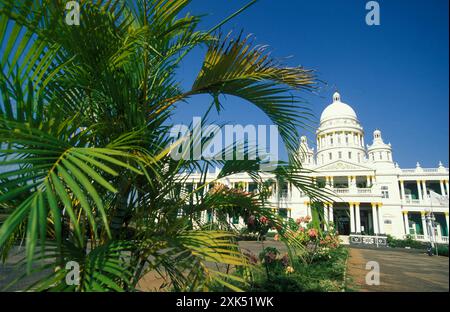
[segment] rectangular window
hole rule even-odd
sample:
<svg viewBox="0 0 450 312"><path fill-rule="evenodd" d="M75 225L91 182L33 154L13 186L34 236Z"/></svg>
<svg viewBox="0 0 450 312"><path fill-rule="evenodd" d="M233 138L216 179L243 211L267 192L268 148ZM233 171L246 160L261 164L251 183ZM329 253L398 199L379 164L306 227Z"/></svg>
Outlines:
<svg viewBox="0 0 450 312"><path fill-rule="evenodd" d="M207 223L211 223L213 220L213 216L211 211L208 211L207 214Z"/></svg>
<svg viewBox="0 0 450 312"><path fill-rule="evenodd" d="M342 152L338 152L338 156L340 160L342 157Z"/></svg>
<svg viewBox="0 0 450 312"><path fill-rule="evenodd" d="M280 217L284 218L284 219L288 217L288 209L278 209L278 213Z"/></svg>
<svg viewBox="0 0 450 312"><path fill-rule="evenodd" d="M332 153L329 153L329 160L332 160Z"/></svg>
<svg viewBox="0 0 450 312"><path fill-rule="evenodd" d="M251 182L250 182L248 186L248 191L251 192L256 192L258 188L258 187L257 183Z"/></svg>
<svg viewBox="0 0 450 312"><path fill-rule="evenodd" d="M282 198L286 198L288 195L288 183L283 183L281 186L281 196Z"/></svg>
<svg viewBox="0 0 450 312"><path fill-rule="evenodd" d="M348 158L351 159L352 157L352 153L350 152L348 152Z"/></svg>
<svg viewBox="0 0 450 312"><path fill-rule="evenodd" d="M389 194L388 187L386 186L381 186L382 199L383 198L387 198L385 199L389 198Z"/></svg>

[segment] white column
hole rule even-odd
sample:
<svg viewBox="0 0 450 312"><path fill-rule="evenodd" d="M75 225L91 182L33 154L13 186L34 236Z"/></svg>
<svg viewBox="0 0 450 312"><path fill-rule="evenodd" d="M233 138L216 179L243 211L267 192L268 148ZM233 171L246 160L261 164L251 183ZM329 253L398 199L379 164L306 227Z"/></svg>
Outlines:
<svg viewBox="0 0 450 312"><path fill-rule="evenodd" d="M325 220L324 228L327 229L328 229L328 203L324 203L324 222Z"/></svg>
<svg viewBox="0 0 450 312"><path fill-rule="evenodd" d="M377 214L377 219L378 229L378 233L385 233L381 231L383 230L384 232L383 224L380 220L380 215L382 212L382 203L378 203L377 206L376 210Z"/></svg>
<svg viewBox="0 0 450 312"><path fill-rule="evenodd" d="M355 176L351 176L350 179L350 183L349 188L354 189L356 186L356 178Z"/></svg>
<svg viewBox="0 0 450 312"><path fill-rule="evenodd" d="M426 181L424 180L422 180L423 190L423 195L424 199L427 199L427 194Z"/></svg>
<svg viewBox="0 0 450 312"><path fill-rule="evenodd" d="M447 197L449 194L449 181L447 180L445 180L446 192Z"/></svg>
<svg viewBox="0 0 450 312"><path fill-rule="evenodd" d="M366 187L370 187L370 176L366 176L366 185L367 183Z"/></svg>
<svg viewBox="0 0 450 312"><path fill-rule="evenodd" d="M444 187L444 181L442 180L440 180L440 187L441 195L446 195Z"/></svg>
<svg viewBox="0 0 450 312"><path fill-rule="evenodd" d="M450 236L449 233L449 213L447 212L445 212L445 216L447 229L447 235Z"/></svg>
<svg viewBox="0 0 450 312"><path fill-rule="evenodd" d="M330 178L330 185L333 189L334 185L334 179L332 175Z"/></svg>
<svg viewBox="0 0 450 312"><path fill-rule="evenodd" d="M307 204L307 215L311 217L312 219L312 215L311 206L309 202L307 202L306 206Z"/></svg>
<svg viewBox="0 0 450 312"><path fill-rule="evenodd" d="M425 215L426 213L425 211L421 211L421 218L423 230L424 236L426 239L428 236L428 232Z"/></svg>
<svg viewBox="0 0 450 312"><path fill-rule="evenodd" d="M402 211L403 214L404 224L405 235L409 235L410 234L409 227L408 211Z"/></svg>
<svg viewBox="0 0 450 312"><path fill-rule="evenodd" d="M379 234L378 216L377 209L377 205L376 203L372 203L372 208L373 224L374 232L375 234Z"/></svg>
<svg viewBox="0 0 450 312"><path fill-rule="evenodd" d="M419 198L419 200L423 200L422 192L421 189L421 185L420 180L415 181L417 182L417 186Z"/></svg>
<svg viewBox="0 0 450 312"><path fill-rule="evenodd" d="M401 194L402 200L405 201L405 194L404 181L402 180L400 180Z"/></svg>
<svg viewBox="0 0 450 312"><path fill-rule="evenodd" d="M361 231L361 225L360 212L360 208L359 203L354 203L355 207L356 221L356 227L355 229L357 233L360 233Z"/></svg>
<svg viewBox="0 0 450 312"><path fill-rule="evenodd" d="M329 222L334 222L333 213L334 213L333 209L333 205L331 202L329 205Z"/></svg>
<svg viewBox="0 0 450 312"><path fill-rule="evenodd" d="M350 223L351 233L355 233L356 232L355 227L355 219L354 208L353 203L349 203L350 215Z"/></svg>

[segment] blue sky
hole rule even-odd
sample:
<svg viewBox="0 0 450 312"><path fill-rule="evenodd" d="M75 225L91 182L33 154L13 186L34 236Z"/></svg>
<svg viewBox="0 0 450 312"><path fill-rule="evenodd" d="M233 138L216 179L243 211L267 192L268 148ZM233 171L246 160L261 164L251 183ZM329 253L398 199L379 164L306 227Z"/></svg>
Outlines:
<svg viewBox="0 0 450 312"><path fill-rule="evenodd" d="M337 87L343 100L354 108L365 131L366 143L372 143L372 132L377 128L381 129L385 142L392 142L394 159L403 167L414 167L417 161L421 161L422 167L435 167L440 160L448 167L449 133L449 81L448 0L394 0L378 1L381 9L381 25L368 27L365 22L365 0L320 0L316 1L270 0L261 0L223 27L224 31L232 30L255 34L257 44L268 44L276 57L290 57L286 62L290 65L302 65L317 72L318 78L326 82L316 94L300 94L306 99L318 118L321 112L331 101L331 95ZM207 14L200 26L205 31L248 2L244 0L194 0L188 10L194 14ZM243 124L271 124L261 111L236 98L228 97L224 102L225 110L220 116L211 120ZM172 121L188 123L195 116L200 116L211 101L207 96L196 96L180 106ZM183 86L188 89L199 70L205 50L198 49L192 52L185 60L179 71ZM314 139L314 134L306 133L310 139Z"/></svg>

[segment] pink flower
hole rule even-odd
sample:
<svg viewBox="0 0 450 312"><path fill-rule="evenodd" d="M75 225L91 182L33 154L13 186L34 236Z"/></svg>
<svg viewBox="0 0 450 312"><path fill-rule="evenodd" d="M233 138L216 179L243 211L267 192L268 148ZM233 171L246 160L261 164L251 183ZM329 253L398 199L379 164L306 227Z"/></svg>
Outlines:
<svg viewBox="0 0 450 312"><path fill-rule="evenodd" d="M308 230L308 234L310 238L315 238L317 237L317 233L316 229L313 228Z"/></svg>
<svg viewBox="0 0 450 312"><path fill-rule="evenodd" d="M304 218L302 217L296 219L296 222L299 226L300 223L304 222Z"/></svg>
<svg viewBox="0 0 450 312"><path fill-rule="evenodd" d="M280 241L278 240L280 239L279 234L275 234L274 236L274 240L276 241Z"/></svg>
<svg viewBox="0 0 450 312"><path fill-rule="evenodd" d="M304 219L304 222L309 223L307 222L311 221L311 216L307 215Z"/></svg>
<svg viewBox="0 0 450 312"><path fill-rule="evenodd" d="M254 217L253 215L249 217L247 221L247 222L249 225L253 225L255 221L256 217L255 219L255 215Z"/></svg>

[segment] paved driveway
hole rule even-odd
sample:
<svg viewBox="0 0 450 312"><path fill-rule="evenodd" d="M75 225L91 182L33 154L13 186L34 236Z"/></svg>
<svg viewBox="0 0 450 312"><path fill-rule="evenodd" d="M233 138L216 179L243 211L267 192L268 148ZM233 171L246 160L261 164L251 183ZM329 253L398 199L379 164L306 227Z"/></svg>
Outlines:
<svg viewBox="0 0 450 312"><path fill-rule="evenodd" d="M351 247L350 250L350 257L348 263L348 275L353 281L356 290L358 291L411 292L449 292L449 257L433 256L431 257L421 252L413 250L395 249L364 249ZM379 263L380 269L380 285L367 285L365 281L366 275L370 269L366 271L366 263L370 261L375 261Z"/></svg>

